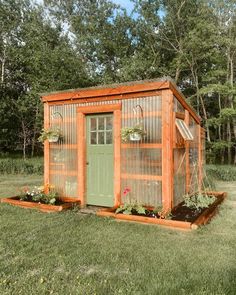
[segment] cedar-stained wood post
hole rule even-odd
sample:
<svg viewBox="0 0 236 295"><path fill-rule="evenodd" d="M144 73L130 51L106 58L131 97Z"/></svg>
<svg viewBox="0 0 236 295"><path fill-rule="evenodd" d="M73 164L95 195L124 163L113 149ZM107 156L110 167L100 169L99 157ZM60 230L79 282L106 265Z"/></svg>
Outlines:
<svg viewBox="0 0 236 295"><path fill-rule="evenodd" d="M173 171L174 167L173 162L174 164L173 157L173 123L174 125L173 118L173 94L171 90L162 90L162 200L163 210L167 211L171 210L173 203L173 176L174 178Z"/></svg>
<svg viewBox="0 0 236 295"><path fill-rule="evenodd" d="M198 190L201 191L202 187L203 176L202 173L203 166L202 151L202 135L201 128L202 130L200 123L198 126Z"/></svg>
<svg viewBox="0 0 236 295"><path fill-rule="evenodd" d="M185 141L185 147L186 163L186 192L187 194L190 190L190 162L189 155L190 145L189 141ZM185 110L185 120L184 120L187 126L189 127L189 111L187 110Z"/></svg>
<svg viewBox="0 0 236 295"><path fill-rule="evenodd" d="M49 160L50 162L49 155L49 143L47 139L45 142L44 140L44 180L45 192L47 193L49 182L50 181L49 176ZM50 125L49 105L48 103L47 103L48 102L44 103L44 129L48 129Z"/></svg>

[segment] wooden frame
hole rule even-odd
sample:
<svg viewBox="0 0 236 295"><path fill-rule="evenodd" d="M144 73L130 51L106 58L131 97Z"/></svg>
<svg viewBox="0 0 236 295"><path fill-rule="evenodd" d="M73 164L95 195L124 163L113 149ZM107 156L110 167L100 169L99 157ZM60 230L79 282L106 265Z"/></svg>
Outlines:
<svg viewBox="0 0 236 295"><path fill-rule="evenodd" d="M190 191L189 142L185 141L179 145L175 143L176 132L175 127L175 122L176 118L183 119L188 127L189 125L190 115L199 126L199 147L198 151L199 155L199 180L203 178L201 173L202 165L201 136L200 118L187 103L183 95L171 80L166 79L157 81L149 81L133 82L126 84L114 85L110 85L102 87L93 87L85 89L78 89L46 94L41 97L44 104L45 128L49 128L49 108L57 105L80 104L77 108L77 118L66 117L64 122L73 124L77 123L78 128L77 133L78 142L69 142L59 143L62 149L70 149L77 150L78 160L78 171L67 172L67 175L72 176L78 175L78 198L81 202L82 206L86 205L85 195L86 187L86 164L85 125L85 116L88 114L93 114L110 112L114 114L114 188L115 206L121 203L121 179L128 179L162 181L162 202L165 211L169 211L173 206L174 202L173 198L174 170L174 148L186 148L186 192ZM121 108L122 100L146 97L148 105L148 97L161 96L162 105L162 109L151 109L147 108L144 113L145 118L159 117L162 121L162 142L121 143L120 133L121 129ZM140 174L121 173L121 149L130 149L130 153L131 151L138 148L145 149L162 149L162 175ZM62 174L63 171L50 170L49 149L57 148L58 145L45 142L44 148L45 154L44 164L45 168L44 180L45 184L49 183L50 175ZM185 112L174 112L174 101L176 97L185 110ZM122 114L122 120L133 118L136 115L131 112ZM88 106L82 106L88 102L93 103ZM98 105L95 103L104 102ZM149 165L156 165L156 162Z"/></svg>
<svg viewBox="0 0 236 295"><path fill-rule="evenodd" d="M162 200L163 210L167 211L171 210L173 203L173 168L174 170L173 161L173 148L174 144L173 131L174 126L173 113L173 107L174 99L173 94L171 90L163 90L162 93L162 179L165 181L162 181Z"/></svg>
<svg viewBox="0 0 236 295"><path fill-rule="evenodd" d="M85 126L85 116L89 114L106 113L113 113L114 117L114 195L115 201L114 206L118 206L120 203L120 185L121 180L120 165L120 148L121 140L120 136L121 122L121 104L109 104L109 105L82 107L77 107L77 120L78 132L77 136L78 140L78 194L80 202L82 207L86 205L85 193L86 191L86 149Z"/></svg>

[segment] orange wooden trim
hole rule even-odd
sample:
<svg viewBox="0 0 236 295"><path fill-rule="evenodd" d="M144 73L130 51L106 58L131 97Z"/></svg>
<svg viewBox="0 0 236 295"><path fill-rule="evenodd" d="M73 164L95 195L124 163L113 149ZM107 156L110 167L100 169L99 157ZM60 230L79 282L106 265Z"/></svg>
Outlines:
<svg viewBox="0 0 236 295"><path fill-rule="evenodd" d="M120 147L121 143L121 132L120 134L121 126L121 111L122 110L118 109L114 111L114 188L115 206L119 206L121 202L121 151Z"/></svg>
<svg viewBox="0 0 236 295"><path fill-rule="evenodd" d="M198 129L198 181L199 191L201 190L203 178L203 174L202 171L203 167L202 150L202 140L203 140L201 136L201 127L199 124Z"/></svg>
<svg viewBox="0 0 236 295"><path fill-rule="evenodd" d="M77 149L77 144L60 144L50 143L50 148L55 149L62 149L60 148L67 149Z"/></svg>
<svg viewBox="0 0 236 295"><path fill-rule="evenodd" d="M182 93L181 94L171 82L170 84L170 88L174 95L178 100L184 108L184 109L188 110L191 115L198 124L200 124L201 120L200 118L187 102L186 99Z"/></svg>
<svg viewBox="0 0 236 295"><path fill-rule="evenodd" d="M171 90L163 90L162 93L162 147L163 145L162 152L162 194L163 210L167 211L171 210L173 203L173 176L174 178L173 171L174 167L173 162L173 131L174 126L173 117L174 119L173 110L173 94Z"/></svg>
<svg viewBox="0 0 236 295"><path fill-rule="evenodd" d="M126 94L118 95L114 95L107 97L108 96L102 97L92 98L76 99L72 99L57 101L48 101L49 105L59 105L76 104L80 103L79 104L90 102L112 101L118 101L126 99L132 99L144 97L156 96L160 96L162 92L158 91L146 91L148 92L143 92Z"/></svg>
<svg viewBox="0 0 236 295"><path fill-rule="evenodd" d="M121 109L121 105L120 103L118 104L110 104L106 105L90 106L85 106L79 107L77 108L77 112L80 113L80 112L86 114L100 113L113 112L116 110L120 110Z"/></svg>
<svg viewBox="0 0 236 295"><path fill-rule="evenodd" d="M178 118L184 120L185 118L185 114L177 112L175 114L177 119Z"/></svg>
<svg viewBox="0 0 236 295"><path fill-rule="evenodd" d="M161 117L162 113L161 111L153 111L151 112L145 112L143 113L143 117ZM125 119L131 118L135 118L138 116L134 113L124 113L123 115L122 113L122 118Z"/></svg>
<svg viewBox="0 0 236 295"><path fill-rule="evenodd" d="M85 116L81 111L77 116L77 120L78 132L77 136L78 140L78 194L80 202L82 207L86 204L85 198L85 185L86 187L85 178L85 173L86 157L86 153L85 124Z"/></svg>
<svg viewBox="0 0 236 295"><path fill-rule="evenodd" d="M49 143L50 142L46 141L44 143L44 186L47 187L49 187L46 185L50 183L49 172L50 155L49 150ZM44 103L44 128L47 129L49 128L50 124L49 106L47 102L45 105Z"/></svg>
<svg viewBox="0 0 236 295"><path fill-rule="evenodd" d="M55 170L50 170L50 175L60 175L73 176L77 176L78 174L78 172L76 171L71 171Z"/></svg>
<svg viewBox="0 0 236 295"><path fill-rule="evenodd" d="M185 141L186 161L186 192L187 194L190 190L190 164L189 153L190 145L189 141ZM189 112L188 110L185 110L185 122L188 127L189 127L189 123L190 119Z"/></svg>
<svg viewBox="0 0 236 295"><path fill-rule="evenodd" d="M121 178L125 179L129 179L146 180L153 180L162 181L162 176L156 175L150 175L136 174L132 174L122 173L121 176Z"/></svg>
<svg viewBox="0 0 236 295"><path fill-rule="evenodd" d="M162 144L160 143L143 143L139 144L129 143L122 143L121 146L121 148L127 149L140 148L152 149L155 148L161 149L162 148Z"/></svg>
<svg viewBox="0 0 236 295"><path fill-rule="evenodd" d="M47 94L42 96L42 100L43 102L50 101L55 101L75 99L89 98L96 97L96 98L101 97L108 97L117 95L121 96L125 94L131 94L139 92L143 92L160 90L169 88L169 86L170 82L166 80L166 81L144 82L139 84L131 85L118 85L114 87L100 88L96 89L90 88L84 89L80 89L56 93Z"/></svg>

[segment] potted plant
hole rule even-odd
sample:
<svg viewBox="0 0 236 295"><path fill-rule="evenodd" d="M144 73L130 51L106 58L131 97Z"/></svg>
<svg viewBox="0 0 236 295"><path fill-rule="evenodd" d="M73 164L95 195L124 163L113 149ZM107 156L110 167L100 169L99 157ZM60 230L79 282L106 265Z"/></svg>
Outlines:
<svg viewBox="0 0 236 295"><path fill-rule="evenodd" d="M122 139L124 142L131 141L140 141L146 133L141 125L136 125L132 127L126 127L122 128L121 135Z"/></svg>
<svg viewBox="0 0 236 295"><path fill-rule="evenodd" d="M58 141L61 136L61 130L58 128L54 129L56 128L50 128L46 129L42 129L41 134L38 140L41 142L45 142L43 141L47 140L52 143L58 142Z"/></svg>

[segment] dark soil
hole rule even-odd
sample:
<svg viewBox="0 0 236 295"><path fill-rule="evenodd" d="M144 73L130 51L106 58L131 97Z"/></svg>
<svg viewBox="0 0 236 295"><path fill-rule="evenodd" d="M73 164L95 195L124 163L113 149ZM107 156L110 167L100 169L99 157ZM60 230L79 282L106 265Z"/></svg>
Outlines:
<svg viewBox="0 0 236 295"><path fill-rule="evenodd" d="M200 209L198 210L189 208L185 206L184 207L184 202L182 202L172 210L170 216L166 219L174 220L190 222L194 222L207 208ZM132 215L143 216L153 218L162 218L160 215L152 210L148 210L148 208L145 212L145 214L139 214L136 210L132 210ZM119 214L123 214L123 212L119 212Z"/></svg>
<svg viewBox="0 0 236 295"><path fill-rule="evenodd" d="M198 210L189 208L183 205L185 204L182 202L172 210L171 215L171 220L174 220L191 222L191 223L195 221L207 208L200 209Z"/></svg>
<svg viewBox="0 0 236 295"><path fill-rule="evenodd" d="M25 202L38 203L47 205L51 205L46 203L45 202L41 201L40 202L32 200L32 197L30 196L28 196L27 199L21 200ZM55 204L52 205L55 206L53 205L58 206L65 204L65 202L58 199L57 198ZM13 199L20 200L20 197L18 196Z"/></svg>

